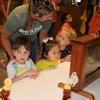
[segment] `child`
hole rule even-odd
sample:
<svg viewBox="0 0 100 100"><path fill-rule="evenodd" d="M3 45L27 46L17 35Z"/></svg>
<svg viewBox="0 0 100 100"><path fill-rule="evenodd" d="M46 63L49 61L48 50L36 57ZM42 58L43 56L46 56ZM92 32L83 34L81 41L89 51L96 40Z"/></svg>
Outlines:
<svg viewBox="0 0 100 100"><path fill-rule="evenodd" d="M61 55L61 59L66 61L70 61L71 55L71 43L70 45L71 36L70 32L67 30L62 30L58 33L60 34L57 34L56 39L57 40L60 47Z"/></svg>
<svg viewBox="0 0 100 100"><path fill-rule="evenodd" d="M38 75L38 71L37 73L36 67L32 60L28 58L30 57L29 56L31 51L31 42L25 37L19 37L15 40L16 41L12 43L12 48L13 54L15 58L14 60L10 61L7 67L7 70L8 76L11 80L12 79L13 82L17 81L29 76L30 77L36 78Z"/></svg>
<svg viewBox="0 0 100 100"><path fill-rule="evenodd" d="M53 40L48 40L47 42L43 44L43 56L44 58L36 62L38 63L36 64L38 68L40 71L43 70L48 69L53 67L59 63L60 63L60 48L57 42Z"/></svg>

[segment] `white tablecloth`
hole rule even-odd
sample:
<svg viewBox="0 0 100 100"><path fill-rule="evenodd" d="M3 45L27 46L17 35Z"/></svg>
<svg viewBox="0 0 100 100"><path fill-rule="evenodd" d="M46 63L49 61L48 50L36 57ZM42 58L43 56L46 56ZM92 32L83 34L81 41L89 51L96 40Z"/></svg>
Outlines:
<svg viewBox="0 0 100 100"><path fill-rule="evenodd" d="M11 100L62 100L63 93L63 89L61 89L58 87L58 83L60 82L64 82L64 84L67 80L69 76L70 64L69 62L65 62L63 63L58 65L57 68L53 69L46 70L41 72L40 73L39 77L36 79L25 78L25 79L19 81L14 83L11 90L10 96ZM84 100L86 99L82 99L80 100ZM76 95L75 93L74 95Z"/></svg>

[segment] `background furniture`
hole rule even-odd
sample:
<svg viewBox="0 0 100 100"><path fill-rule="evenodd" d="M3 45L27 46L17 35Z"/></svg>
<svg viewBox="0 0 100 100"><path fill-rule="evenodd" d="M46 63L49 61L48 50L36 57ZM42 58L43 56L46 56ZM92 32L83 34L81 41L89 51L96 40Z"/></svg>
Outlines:
<svg viewBox="0 0 100 100"><path fill-rule="evenodd" d="M72 52L71 67L71 73L75 71L78 75L79 79L79 84L78 82L77 86L73 89L79 91L99 77L100 77L100 51L99 53L100 49L100 35L92 34L90 35L86 35L73 40L72 43Z"/></svg>

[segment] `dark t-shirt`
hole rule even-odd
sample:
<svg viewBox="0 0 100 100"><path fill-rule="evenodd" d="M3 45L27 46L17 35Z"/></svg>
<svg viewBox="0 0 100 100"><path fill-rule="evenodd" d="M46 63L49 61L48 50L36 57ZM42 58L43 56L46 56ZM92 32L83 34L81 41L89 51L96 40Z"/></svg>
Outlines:
<svg viewBox="0 0 100 100"><path fill-rule="evenodd" d="M67 45L65 49L63 50L61 50L61 58L63 58L70 54L71 54L72 45L71 47L71 45Z"/></svg>

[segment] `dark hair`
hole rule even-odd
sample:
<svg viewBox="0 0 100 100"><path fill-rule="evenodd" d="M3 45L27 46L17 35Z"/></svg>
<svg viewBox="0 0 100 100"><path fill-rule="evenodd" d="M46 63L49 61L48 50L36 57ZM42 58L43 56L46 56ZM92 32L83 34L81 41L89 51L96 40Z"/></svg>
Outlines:
<svg viewBox="0 0 100 100"><path fill-rule="evenodd" d="M49 40L45 43L43 43L42 48L43 46L42 56L45 57L45 55L48 55L48 52L56 45L58 45L59 46L57 41L55 40Z"/></svg>
<svg viewBox="0 0 100 100"><path fill-rule="evenodd" d="M69 13L63 13L61 16L61 21L64 23L66 19L67 14L68 15L72 15Z"/></svg>
<svg viewBox="0 0 100 100"><path fill-rule="evenodd" d="M53 5L50 1L49 3L49 0L29 0L29 6L27 15L27 19L25 23L25 28L31 28L32 27L32 23L33 19L32 19L31 15L37 13L40 15L45 15L53 11L54 9Z"/></svg>
<svg viewBox="0 0 100 100"><path fill-rule="evenodd" d="M13 50L17 50L22 46L24 46L26 50L31 51L31 46L32 48L30 40L26 37L24 36L20 36L19 38L18 36L14 42L12 42L11 46L12 44L12 48Z"/></svg>

